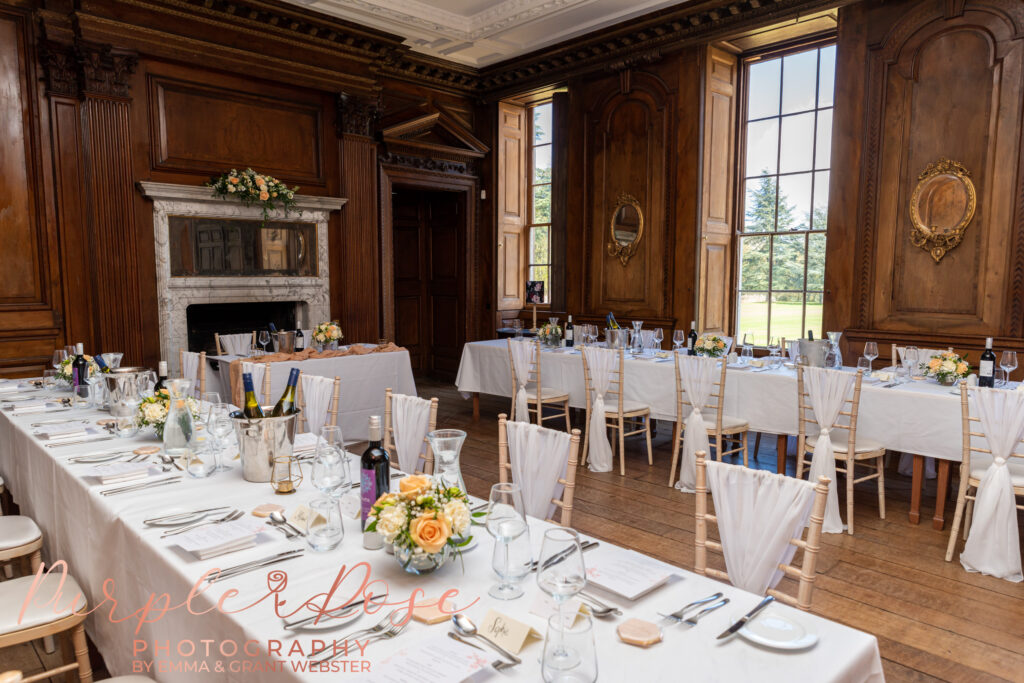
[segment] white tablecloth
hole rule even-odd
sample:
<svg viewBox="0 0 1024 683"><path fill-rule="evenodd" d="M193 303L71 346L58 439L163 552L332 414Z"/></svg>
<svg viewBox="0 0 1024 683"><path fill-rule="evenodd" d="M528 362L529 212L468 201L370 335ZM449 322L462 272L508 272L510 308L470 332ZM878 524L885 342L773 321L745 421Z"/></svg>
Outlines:
<svg viewBox="0 0 1024 683"><path fill-rule="evenodd" d="M87 628L113 674L122 675L154 662L154 644L161 649L149 674L160 681L238 681L327 680L280 664L275 670L244 673L236 669L259 660L220 654L223 648L253 640L265 652L269 644L280 643L284 661L297 642L308 652L313 639L340 637L380 619L366 614L349 627L323 632L286 633L270 599L255 604L267 591L267 569L213 584L191 601L194 613L209 610L229 587L240 592L224 602L225 609L242 611L193 614L180 607L143 623L129 616L155 595L168 594L173 605L183 602L199 577L210 568L229 566L301 546L273 531L261 534L259 547L201 562L159 537L162 530L145 528L140 520L173 509L192 509L221 503L249 510L261 502L276 502L291 506L310 500L315 493L307 482L291 498L272 496L269 485L243 482L237 469L202 480L186 479L183 484L105 498L79 473L89 466L65 464L68 455L145 443L146 439L46 449L30 434L28 425L42 416L8 416L0 414L0 471L23 513L33 517L45 533L44 560L65 559L94 607L101 600L104 580L118 604L107 603L87 621ZM681 578L633 602L604 596L626 612L623 618L595 622L600 681L678 681L685 666L686 679L704 681L882 681L880 657L875 637L782 605L773 608L788 614L821 638L809 651L785 653L759 648L740 639L714 640L733 618L757 604L759 597L680 569ZM407 600L416 587L434 599L449 589L457 588L456 607L470 605L465 613L479 624L492 607L545 632L544 621L528 612L539 591L531 576L524 585L527 595L512 602L497 602L486 594L496 578L491 569L492 539L477 526L478 546L433 575L418 578L403 572L391 555L362 550L357 520L345 520L346 536L340 548L325 554L312 554L275 566L289 575L283 612L293 612L306 599L329 590L338 572L367 561L374 577L387 582L391 601ZM733 602L708 616L691 630L667 625L662 643L645 651L619 642L614 633L615 626L629 616L658 621L657 612L672 610L721 589ZM400 647L443 633L448 626L412 622L397 639L369 645L364 654L353 657L369 661L370 671L358 680L374 680L372 667ZM542 643L536 640L522 651L523 664L503 673L483 672L480 680L539 681ZM531 520L532 543L539 546L546 522ZM346 582L336 594L335 607L351 593L352 583ZM212 673L206 675L186 668L206 663ZM99 412L74 411L45 416L81 414L99 418ZM609 548L604 544L584 556L593 557ZM199 654L179 654L182 643L186 653L192 643ZM211 641L211 656L205 657L203 640ZM133 648L145 645L148 651L133 657Z"/></svg>
<svg viewBox="0 0 1024 683"><path fill-rule="evenodd" d="M385 390L390 387L395 393L417 395L408 350L392 352L377 353L298 361L271 362L271 403L284 391L291 367L299 367L303 373L340 379L340 407L338 421L346 441L365 440L368 436L368 416L384 414ZM208 391L219 391L222 400L230 401L229 364L239 356L207 356L210 367L207 375ZM256 386L256 392L261 395L262 386Z"/></svg>
<svg viewBox="0 0 1024 683"><path fill-rule="evenodd" d="M858 421L858 435L879 441L892 450L935 457L958 462L962 459L961 420L959 393L931 381L915 381L892 388L883 388L882 384L863 383ZM775 434L798 434L796 376L795 370L759 371L748 369L727 369L725 414L749 421L751 431ZM465 344L456 383L462 393L476 392L511 397L511 380L505 339ZM676 417L674 363L670 360L635 359L627 357L625 368L625 399L643 402L651 407L653 418L675 421ZM554 350L542 353L541 372L544 386L570 392L570 405L581 409L586 405L581 355L578 351Z"/></svg>

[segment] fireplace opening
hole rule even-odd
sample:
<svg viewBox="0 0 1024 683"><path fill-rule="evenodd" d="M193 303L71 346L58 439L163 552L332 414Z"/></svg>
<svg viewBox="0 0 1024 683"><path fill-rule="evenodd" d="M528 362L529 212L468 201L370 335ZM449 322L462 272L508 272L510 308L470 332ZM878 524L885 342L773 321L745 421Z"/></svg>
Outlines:
<svg viewBox="0 0 1024 683"><path fill-rule="evenodd" d="M305 302L285 301L192 304L186 307L186 314L188 337L188 349L193 352L206 351L209 356L216 353L214 334L230 334L251 332L266 329L271 321L280 330L291 330L297 327L296 322L300 307L305 307Z"/></svg>

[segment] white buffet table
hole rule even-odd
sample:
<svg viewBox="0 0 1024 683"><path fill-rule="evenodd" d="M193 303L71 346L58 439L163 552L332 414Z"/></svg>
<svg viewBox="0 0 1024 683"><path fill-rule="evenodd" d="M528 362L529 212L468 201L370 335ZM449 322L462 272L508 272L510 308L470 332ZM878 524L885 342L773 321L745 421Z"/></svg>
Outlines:
<svg viewBox="0 0 1024 683"><path fill-rule="evenodd" d="M194 583L205 571L267 556L301 545L268 530L257 547L201 562L160 537L161 529L144 527L140 520L169 511L230 504L246 511L265 501L291 506L310 500L315 493L307 482L291 498L274 497L268 485L243 482L238 470L180 484L110 497L99 496L102 488L79 475L89 466L66 464L67 456L151 443L153 437L47 449L29 432L31 422L52 417L101 417L99 412L84 410L16 416L0 412L0 471L23 513L33 517L45 533L44 561L65 560L94 607L102 595L103 581L113 581L109 589L119 602L115 609L109 602L87 621L87 629L114 675L128 674L152 663L154 643L163 649L146 673L160 681L256 681L313 680L316 675L295 673L287 653L297 643L308 652L313 639L325 640L377 622L379 617L364 615L350 627L326 632L286 632L269 599L237 613L190 614L181 607L143 624L128 617L154 594L169 594L172 604L184 601ZM678 681L682 665L691 681L882 681L882 671L876 638L813 615L777 605L821 639L810 650L784 653L760 648L740 639L714 640L733 618L758 603L759 597L679 569L680 578L634 602L603 596L626 612L623 618L595 622L600 680ZM540 589L528 578L525 597L502 604L487 596L487 588L497 580L491 568L492 539L478 526L479 545L464 555L465 564L455 561L427 578L405 574L390 555L362 550L357 520L345 520L346 536L340 548L326 554L312 554L271 568L287 572L286 612L297 608L301 601L328 590L341 567L368 561L374 578L387 581L391 601L406 600L416 587L434 599L453 587L460 591L456 607L480 600L465 612L479 624L489 608L496 608L544 632L544 621L528 612ZM664 642L645 651L623 643L614 636L615 625L630 616L656 621L658 611L670 611L720 589L733 603L709 615L694 629L666 626ZM238 610L267 593L267 569L214 584L192 601L193 612L208 611L228 588L240 591L224 603L227 609ZM371 644L359 658L369 662L370 671L357 680L374 680L373 669L383 658L422 639L443 636L447 626L412 622L397 639ZM233 641L240 649L247 640L256 642L264 653L269 643L282 645L273 670L241 671L240 661L254 663L249 658L220 655L221 644ZM481 671L473 680L540 680L541 641L535 641L522 651L523 664L505 672ZM532 520L532 541L538 547L545 522ZM181 642L198 646L198 654L179 654ZM214 642L211 656L203 656L203 639ZM584 557L594 557L608 547L604 544ZM209 675L187 667L208 665ZM149 649L134 657L132 647ZM342 601L348 587L336 593ZM112 610L120 624L108 619Z"/></svg>

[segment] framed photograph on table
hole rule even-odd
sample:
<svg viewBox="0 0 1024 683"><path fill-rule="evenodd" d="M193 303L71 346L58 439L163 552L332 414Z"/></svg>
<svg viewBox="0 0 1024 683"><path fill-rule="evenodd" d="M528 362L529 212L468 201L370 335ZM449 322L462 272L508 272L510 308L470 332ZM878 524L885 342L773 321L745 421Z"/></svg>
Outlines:
<svg viewBox="0 0 1024 683"><path fill-rule="evenodd" d="M537 332L537 304L544 304L544 281L528 281L526 281L525 303L532 305L532 331Z"/></svg>

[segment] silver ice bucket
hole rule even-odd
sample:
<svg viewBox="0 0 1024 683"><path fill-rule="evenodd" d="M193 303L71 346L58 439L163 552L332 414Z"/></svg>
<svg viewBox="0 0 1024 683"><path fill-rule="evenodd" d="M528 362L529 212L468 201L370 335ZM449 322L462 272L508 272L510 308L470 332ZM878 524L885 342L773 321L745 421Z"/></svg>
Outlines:
<svg viewBox="0 0 1024 683"><path fill-rule="evenodd" d="M156 382L156 377L151 369L140 367L122 367L113 369L108 373L103 373L102 376L109 399L109 409L112 416L117 417L130 417L134 415L143 396Z"/></svg>
<svg viewBox="0 0 1024 683"><path fill-rule="evenodd" d="M812 340L800 339L800 353L805 359L806 365L821 368L825 367L826 356L831 347L831 343L824 340Z"/></svg>
<svg viewBox="0 0 1024 683"><path fill-rule="evenodd" d="M605 338L608 348L613 349L622 349L629 348L630 336L630 330L624 329L611 329L605 328Z"/></svg>
<svg viewBox="0 0 1024 683"><path fill-rule="evenodd" d="M273 334L276 351L283 353L293 353L295 345L295 331L279 331Z"/></svg>
<svg viewBox="0 0 1024 683"><path fill-rule="evenodd" d="M251 420L243 415L241 411L234 411L231 415L238 444L242 465L243 478L247 481L261 483L270 482L275 458L288 457L292 456L295 431L295 423L298 412L284 417L267 417ZM264 411L268 416L274 406L263 406Z"/></svg>

